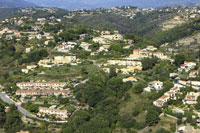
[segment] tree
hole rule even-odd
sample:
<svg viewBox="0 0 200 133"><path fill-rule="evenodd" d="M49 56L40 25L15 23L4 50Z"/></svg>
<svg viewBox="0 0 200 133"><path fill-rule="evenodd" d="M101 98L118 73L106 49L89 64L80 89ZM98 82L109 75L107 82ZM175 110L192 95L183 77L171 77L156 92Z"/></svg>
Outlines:
<svg viewBox="0 0 200 133"><path fill-rule="evenodd" d="M200 103L200 96L198 96L197 101L198 102Z"/></svg>
<svg viewBox="0 0 200 133"><path fill-rule="evenodd" d="M151 69L155 66L158 61L158 58L154 57L152 58L146 58L142 59L142 62L143 70L147 70Z"/></svg>
<svg viewBox="0 0 200 133"><path fill-rule="evenodd" d="M116 69L112 67L111 69L110 67L110 78L115 77L117 76Z"/></svg>
<svg viewBox="0 0 200 133"><path fill-rule="evenodd" d="M196 111L197 110L200 110L200 102L198 102L195 106Z"/></svg>
<svg viewBox="0 0 200 133"><path fill-rule="evenodd" d="M55 47L56 45L56 43L52 41L50 41L47 46L50 47Z"/></svg>
<svg viewBox="0 0 200 133"><path fill-rule="evenodd" d="M19 112L18 112L16 107L14 106L16 105L10 105L10 110L7 114L6 112L6 121L4 125L5 130L8 132L14 132L19 131L22 127L23 126L22 123L21 118Z"/></svg>
<svg viewBox="0 0 200 133"><path fill-rule="evenodd" d="M185 59L185 55L181 54L178 54L175 56L175 60L174 64L177 66L179 66L184 63L184 62L186 58Z"/></svg>
<svg viewBox="0 0 200 133"><path fill-rule="evenodd" d="M157 112L153 109L149 109L147 112L146 120L146 124L150 126L153 126L157 124L160 119L159 117L159 113Z"/></svg>
<svg viewBox="0 0 200 133"><path fill-rule="evenodd" d="M170 133L170 131L163 129L165 128L161 128L157 130L156 129L155 133Z"/></svg>
<svg viewBox="0 0 200 133"><path fill-rule="evenodd" d="M123 115L121 122L122 122L122 126L126 128L132 128L136 122L137 121L130 116L125 115L124 117Z"/></svg>
<svg viewBox="0 0 200 133"><path fill-rule="evenodd" d="M188 114L186 121L187 123L191 123L192 121L192 115L190 114Z"/></svg>
<svg viewBox="0 0 200 133"><path fill-rule="evenodd" d="M59 41L59 36L58 35L54 35L54 39L57 44L60 40Z"/></svg>
<svg viewBox="0 0 200 133"><path fill-rule="evenodd" d="M62 130L62 133L72 133L73 131L72 127L68 127L70 126L67 127Z"/></svg>
<svg viewBox="0 0 200 133"><path fill-rule="evenodd" d="M6 120L5 117L5 110L3 104L2 106L0 102L0 128L2 128Z"/></svg>
<svg viewBox="0 0 200 133"><path fill-rule="evenodd" d="M129 93L125 93L124 98L125 102L126 101L131 98L131 97Z"/></svg>
<svg viewBox="0 0 200 133"><path fill-rule="evenodd" d="M144 88L146 87L146 83L142 82L138 82L133 88L133 92L137 94L141 94L142 93Z"/></svg>
<svg viewBox="0 0 200 133"><path fill-rule="evenodd" d="M182 124L182 119L179 118L177 121L177 124L180 125Z"/></svg>

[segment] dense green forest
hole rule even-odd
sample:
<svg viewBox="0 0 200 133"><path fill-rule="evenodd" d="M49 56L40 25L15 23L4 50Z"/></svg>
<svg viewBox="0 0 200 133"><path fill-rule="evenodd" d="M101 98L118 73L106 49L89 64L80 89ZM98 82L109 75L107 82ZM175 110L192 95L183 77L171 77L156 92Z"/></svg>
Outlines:
<svg viewBox="0 0 200 133"><path fill-rule="evenodd" d="M133 33L139 36L143 36L151 34L151 31L158 28L157 26L166 20L170 18L173 14L173 12L171 13L172 12L165 13L167 12L160 12L157 11L153 12L145 14L138 13L133 20L130 19L122 16L110 13L106 13L101 15L83 16L85 17L78 16L74 18L71 20L73 23L77 23L88 24L89 27L100 29L117 29L122 33Z"/></svg>

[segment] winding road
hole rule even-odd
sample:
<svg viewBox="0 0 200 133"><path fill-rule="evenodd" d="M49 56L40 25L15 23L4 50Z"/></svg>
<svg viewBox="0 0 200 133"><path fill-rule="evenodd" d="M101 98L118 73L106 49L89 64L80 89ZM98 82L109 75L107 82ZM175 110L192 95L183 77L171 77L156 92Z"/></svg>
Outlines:
<svg viewBox="0 0 200 133"><path fill-rule="evenodd" d="M16 103L11 99L4 93L0 92L0 96L1 100L3 100L5 103L10 104L14 104L17 108L19 112L21 112L24 116L28 116L27 117L36 119L42 121L50 122L51 124L51 122L56 123L62 123L64 122L55 121L51 121L40 118L32 114L19 105Z"/></svg>
<svg viewBox="0 0 200 133"><path fill-rule="evenodd" d="M23 108L19 105L18 105L5 94L1 92L0 93L0 97L5 103L9 104L13 104L17 107L18 111L22 113L24 115L31 118L35 118L41 120L43 120L33 115L29 112Z"/></svg>

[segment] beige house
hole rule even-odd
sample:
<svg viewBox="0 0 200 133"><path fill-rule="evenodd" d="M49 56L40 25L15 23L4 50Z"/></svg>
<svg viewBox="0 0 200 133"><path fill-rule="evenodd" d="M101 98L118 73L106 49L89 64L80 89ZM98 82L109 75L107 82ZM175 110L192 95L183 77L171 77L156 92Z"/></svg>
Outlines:
<svg viewBox="0 0 200 133"><path fill-rule="evenodd" d="M26 48L25 51L27 53L31 52L32 48L33 50L33 45L32 47Z"/></svg>
<svg viewBox="0 0 200 133"><path fill-rule="evenodd" d="M158 49L156 47L148 45L145 50L150 51L156 51Z"/></svg>
<svg viewBox="0 0 200 133"><path fill-rule="evenodd" d="M16 91L16 95L23 96L21 97L32 96L49 96L53 95L57 96L61 95L67 97L65 96L70 96L70 92L69 89L65 90L56 90L52 89L48 90L39 90L31 89L29 90L18 90Z"/></svg>
<svg viewBox="0 0 200 133"><path fill-rule="evenodd" d="M51 59L44 59L39 61L38 64L39 66L46 67L52 67L53 65L57 65L61 64L59 65L65 64L69 64L75 61L76 61L76 56L55 56L53 60Z"/></svg>
<svg viewBox="0 0 200 133"><path fill-rule="evenodd" d="M17 86L21 89L63 89L67 84L64 82L20 82L15 85Z"/></svg>
<svg viewBox="0 0 200 133"><path fill-rule="evenodd" d="M163 55L165 54L161 52L156 52L152 54L158 58L163 59L167 56Z"/></svg>
<svg viewBox="0 0 200 133"><path fill-rule="evenodd" d="M17 132L18 133L31 133L28 131L19 130L21 131Z"/></svg>
<svg viewBox="0 0 200 133"><path fill-rule="evenodd" d="M169 96L165 95L162 96L162 97L157 100L153 102L154 105L158 107L163 107L163 105L171 98Z"/></svg>
<svg viewBox="0 0 200 133"><path fill-rule="evenodd" d="M51 108L39 107L39 111L37 115L40 116L50 115L54 115L57 117L55 118L60 118L60 119L64 120L68 118L68 114L67 110L63 110L55 109Z"/></svg>
<svg viewBox="0 0 200 133"><path fill-rule="evenodd" d="M22 72L26 74L29 73L29 70L27 69L21 69L21 73Z"/></svg>
<svg viewBox="0 0 200 133"><path fill-rule="evenodd" d="M173 91L169 91L164 94L165 95L166 95L170 97L170 99L172 99L176 100L176 95L177 93Z"/></svg>
<svg viewBox="0 0 200 133"><path fill-rule="evenodd" d="M123 74L127 74L134 73L137 69L137 71L141 71L142 69L142 67L140 66L128 66L128 67L120 69L116 69L116 70L117 73L122 72Z"/></svg>
<svg viewBox="0 0 200 133"><path fill-rule="evenodd" d="M68 64L74 61L76 61L76 56L55 56L53 61L51 62L54 64Z"/></svg>
<svg viewBox="0 0 200 133"><path fill-rule="evenodd" d="M125 66L133 66L136 67L134 66L142 67L142 62L141 61L137 61L124 59L111 59L113 60L108 60L108 64L111 65Z"/></svg>
<svg viewBox="0 0 200 133"><path fill-rule="evenodd" d="M163 107L163 106L165 102L165 101L159 99L155 101L154 100L153 104L158 107Z"/></svg>
<svg viewBox="0 0 200 133"><path fill-rule="evenodd" d="M48 59L42 59L44 60L40 60L38 63L39 66L46 67L52 67L52 63L53 65L52 60Z"/></svg>
<svg viewBox="0 0 200 133"><path fill-rule="evenodd" d="M27 68L29 70L33 70L38 66L36 65L28 65Z"/></svg>
<svg viewBox="0 0 200 133"><path fill-rule="evenodd" d="M130 55L129 58L134 59L141 59L147 57L151 56L150 55L150 53L145 51L146 50L140 49L134 49L133 52L134 53Z"/></svg>
<svg viewBox="0 0 200 133"><path fill-rule="evenodd" d="M199 73L199 71L198 70L194 70L189 73L189 78L196 78Z"/></svg>
<svg viewBox="0 0 200 133"><path fill-rule="evenodd" d="M102 37L94 37L93 40L93 42L101 44L107 44L108 42L108 40Z"/></svg>
<svg viewBox="0 0 200 133"><path fill-rule="evenodd" d="M123 40L123 36L120 34L115 34L113 35L103 35L100 37L110 40Z"/></svg>
<svg viewBox="0 0 200 133"><path fill-rule="evenodd" d="M98 51L101 52L103 51L108 52L110 47L110 45L104 45L100 46L100 47Z"/></svg>
<svg viewBox="0 0 200 133"><path fill-rule="evenodd" d="M110 31L103 31L102 30L101 35L110 35Z"/></svg>
<svg viewBox="0 0 200 133"><path fill-rule="evenodd" d="M184 104L196 104L197 103L197 99L200 95L200 92L191 92L187 93L187 94L184 100L183 99Z"/></svg>
<svg viewBox="0 0 200 133"><path fill-rule="evenodd" d="M137 79L134 77L127 77L129 78L125 78L124 77L123 82L130 82L128 81L133 82L137 82Z"/></svg>
<svg viewBox="0 0 200 133"><path fill-rule="evenodd" d="M110 68L103 68L103 71L107 73L110 73Z"/></svg>
<svg viewBox="0 0 200 133"><path fill-rule="evenodd" d="M91 51L91 49L89 49L89 46L92 45L86 42L81 42L80 47L86 50L87 51Z"/></svg>

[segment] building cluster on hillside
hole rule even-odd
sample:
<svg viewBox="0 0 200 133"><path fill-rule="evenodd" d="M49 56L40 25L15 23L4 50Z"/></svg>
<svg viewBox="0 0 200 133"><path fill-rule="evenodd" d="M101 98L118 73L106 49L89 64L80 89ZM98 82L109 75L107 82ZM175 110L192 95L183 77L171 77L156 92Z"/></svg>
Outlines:
<svg viewBox="0 0 200 133"><path fill-rule="evenodd" d="M51 116L49 115L54 115L57 119L66 120L68 118L68 114L67 110L62 110L53 108L39 107L39 110L37 114L39 117L45 117L46 115Z"/></svg>
<svg viewBox="0 0 200 133"><path fill-rule="evenodd" d="M200 89L200 81L188 80L178 80L177 82L181 85L188 87L192 87L194 89L199 91Z"/></svg>
<svg viewBox="0 0 200 133"><path fill-rule="evenodd" d="M76 59L77 61L76 56L56 56L52 59L43 59L38 62L38 65L44 67L49 67L56 66L54 65L60 66L64 64L68 64L75 63L76 65Z"/></svg>
<svg viewBox="0 0 200 133"><path fill-rule="evenodd" d="M112 60L108 60L106 64L104 64L104 66L111 65L123 66L127 68L118 68L117 67L116 72L121 72L125 74L132 73L136 71L136 70L141 71L142 69L142 62L137 60L121 59L110 59Z"/></svg>
<svg viewBox="0 0 200 133"><path fill-rule="evenodd" d="M132 54L128 57L120 59L112 59L108 60L106 64L103 65L105 66L109 65L126 66L126 68L117 69L117 72L121 71L122 73L126 74L135 72L135 70L137 70L141 71L143 67L142 68L142 64L141 59L146 58L152 58L154 56L162 60L169 60L171 62L175 61L169 57L165 55L163 54L165 53L160 52L156 52L157 50L157 48L153 46L148 46L144 49L135 49L133 50L133 54Z"/></svg>
<svg viewBox="0 0 200 133"><path fill-rule="evenodd" d="M143 58L152 58L154 56L162 60L168 60L172 62L174 62L172 61L174 60L169 57L165 55L163 55L165 54L156 50L158 49L153 46L148 46L144 49L135 49L133 50L133 54L132 54L127 58L130 59L137 60L141 60Z"/></svg>
<svg viewBox="0 0 200 133"><path fill-rule="evenodd" d="M43 90L44 88L44 90L49 89L53 89L57 90L61 89L61 90L68 84L64 82L18 82L20 83L16 83L16 86L23 90L26 89L39 89Z"/></svg>
<svg viewBox="0 0 200 133"><path fill-rule="evenodd" d="M22 72L27 74L28 73L31 71L34 71L37 66L38 65L29 65L25 68L27 69L21 69Z"/></svg>
<svg viewBox="0 0 200 133"><path fill-rule="evenodd" d="M4 33L6 35L5 38L6 40L10 40L14 38L14 37L18 38L21 37L21 33L18 31L14 29L10 29L6 27L1 30L0 31L0 39Z"/></svg>
<svg viewBox="0 0 200 133"><path fill-rule="evenodd" d="M197 100L200 95L200 92L191 92L187 93L187 94L184 99L183 102L185 104L197 104Z"/></svg>
<svg viewBox="0 0 200 133"><path fill-rule="evenodd" d="M54 48L58 51L61 52L68 52L76 46L79 45L75 42L64 42L60 45L58 45Z"/></svg>
<svg viewBox="0 0 200 133"><path fill-rule="evenodd" d="M112 41L123 40L124 39L122 35L118 33L120 32L116 30L115 29L114 34L110 34L112 33L109 31L101 31L101 33L99 34L102 34L98 37L93 37L93 42L105 45L106 44L108 44ZM96 31L99 32L100 32L100 31Z"/></svg>
<svg viewBox="0 0 200 133"><path fill-rule="evenodd" d="M47 96L45 97L49 96L53 96L51 95L57 96L70 97L71 95L70 91L68 90L70 89L60 90L56 90L52 89L48 90L40 90L30 89L28 90L18 90L16 91L16 95L18 95L22 97L37 96Z"/></svg>
<svg viewBox="0 0 200 133"><path fill-rule="evenodd" d="M16 91L16 95L19 95L23 97L32 96L52 96L50 95L60 96L60 95L64 97L69 97L71 96L70 91L69 89L63 89L66 85L66 83L64 82L20 82L22 83L17 83L16 86L20 88L20 89Z"/></svg>
<svg viewBox="0 0 200 133"><path fill-rule="evenodd" d="M193 69L194 69L197 64L194 62L185 61L184 64L182 64L178 70L178 71L182 72L183 71L188 72Z"/></svg>
<svg viewBox="0 0 200 133"><path fill-rule="evenodd" d="M199 70L193 70L197 64L194 62L185 61L184 64L182 64L178 70L180 73L184 71L188 73L188 78L192 78L191 79L183 80L179 78L177 73L171 73L170 76L172 78L176 77L174 83L174 87L167 92L161 97L152 103L155 103L153 104L159 107L163 107L164 104L171 100L171 99L176 100L176 96L177 94L181 94L182 95L181 91L180 93L181 88L191 87L193 89L197 91L198 92L194 92L192 91L188 92L183 100L183 104L197 104L197 100L200 95L200 81L192 79L197 77L199 73Z"/></svg>
<svg viewBox="0 0 200 133"><path fill-rule="evenodd" d="M181 89L177 87L173 87L175 88L172 88L168 91L164 93L164 95L152 103L154 104L154 105L159 107L163 107L164 104L168 102L168 101L172 99L175 100L176 100L176 95L182 93L180 91Z"/></svg>
<svg viewBox="0 0 200 133"><path fill-rule="evenodd" d="M6 40L16 39L17 42L15 47L16 49L16 58L18 53L23 52L20 56L23 59L18 62L26 62L26 67L25 69L25 63L19 66L24 66L21 72L26 73L31 73L28 75L23 74L20 76L32 76L29 78L36 78L35 74L39 77L41 73L46 74L52 69L59 69L56 73L61 73L65 67L70 70L75 70L72 65L77 65L79 62L81 66L91 62L95 65L101 68L107 73L111 73L111 67L114 67L117 73L127 74L119 76L126 77L121 80L125 83L128 82L137 82L142 79L146 75L152 72L153 78L143 90L143 94L153 94L163 92L161 97L152 102L157 107L162 107L171 100L177 100L177 98L181 98L183 104L188 105L197 104L198 97L200 97L200 85L199 76L200 69L196 69L199 64L195 62L185 61L178 69L174 70L175 65L169 70L164 69L167 65L160 70L158 70L166 73L171 72L167 80L163 79L160 73L155 75L153 69L166 64L161 61L170 61L169 65L173 64L174 60L169 56L160 51L157 47L149 45L145 48L141 49L137 48L138 46L137 40L126 39L119 31L95 30L86 33L78 32L74 29L76 35L68 37L62 37L63 33L65 33L65 29L61 29L62 25L60 25L52 31L50 29L59 24L64 20L69 19L77 15L82 16L87 16L97 14L112 13L126 17L133 20L139 11L142 14L156 10L167 12L171 12L173 10L179 10L179 12L173 16L172 21L165 22L162 26L166 29L177 25L185 23L185 20L193 19L200 16L200 9L192 8L182 10L177 7L161 9L141 9L128 6L126 7L116 7L108 9L86 10L76 10L67 12L61 19L52 14L58 10L53 8L28 8L20 9L20 11L31 16L38 11L43 11L50 12L52 15L48 17L29 17L25 16L6 19L0 23L0 37ZM20 88L14 93L17 95L16 99L23 102L27 99L43 101L49 97L53 99L49 101L58 103L60 108L49 108L39 107L38 116L43 118L47 118L46 116L54 116L58 119L65 120L69 117L69 112L62 108L65 108L69 106L59 103L60 97L68 99L70 104L75 101L75 98L65 82L39 82L20 82L15 85ZM141 72L143 68L142 63L142 59L147 58L152 58L156 56L159 60L159 64L151 70L145 72ZM28 65L26 61L27 57L42 49L45 50L49 53L49 56L45 58L37 58L37 65L31 65L33 61ZM75 87L81 83L84 83L88 81L87 79L77 84L79 80L78 76L84 79L83 73L77 75L73 73L72 75L76 75L78 77L72 77L73 81ZM165 92L165 84L169 81L173 81L174 87ZM84 64L81 64L77 58L83 56L89 56ZM182 91L187 86L192 91L183 94ZM71 106L75 107L75 111L82 108L78 104L74 104ZM115 44L125 51L122 52L115 49ZM124 57L122 58L109 58L114 52L113 57ZM133 49L132 53L128 57L127 54ZM13 27L19 27L18 30L11 28ZM181 16L187 13L186 18ZM43 71L37 75L37 74L37 72L41 70ZM63 66L60 70L57 66ZM76 55L70 53L74 51ZM38 71L33 71L37 68L38 66ZM99 60L95 57L90 56L97 56ZM61 54L64 56L56 56ZM11 97L15 98L15 94ZM84 102L84 106L88 106ZM66 25L63 22L63 27ZM47 69L39 67L46 67ZM177 112L181 110L174 110ZM124 53L121 55L118 53ZM65 78L70 78L66 76Z"/></svg>

